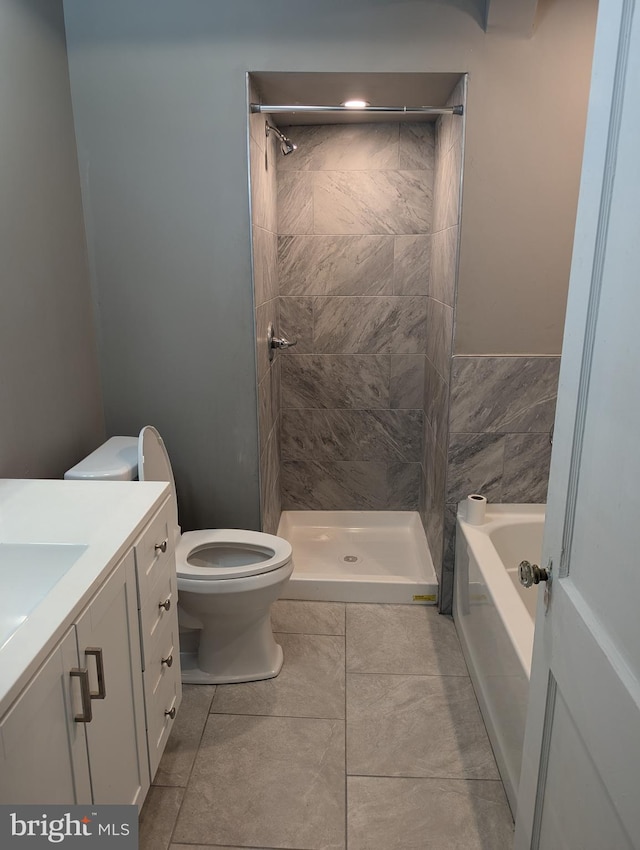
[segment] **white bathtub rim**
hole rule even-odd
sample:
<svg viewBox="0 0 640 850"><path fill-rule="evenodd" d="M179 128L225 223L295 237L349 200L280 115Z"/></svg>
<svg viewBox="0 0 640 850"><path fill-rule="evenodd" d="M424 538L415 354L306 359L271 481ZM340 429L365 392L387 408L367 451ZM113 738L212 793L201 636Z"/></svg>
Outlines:
<svg viewBox="0 0 640 850"><path fill-rule="evenodd" d="M487 507L485 522L481 525L470 525L464 518L465 511L464 502L459 504L458 521L471 555L486 580L486 589L498 611L513 647L526 675L530 679L535 624L523 601L519 596L510 578L490 537L491 532L503 526L544 522L546 505L492 505Z"/></svg>

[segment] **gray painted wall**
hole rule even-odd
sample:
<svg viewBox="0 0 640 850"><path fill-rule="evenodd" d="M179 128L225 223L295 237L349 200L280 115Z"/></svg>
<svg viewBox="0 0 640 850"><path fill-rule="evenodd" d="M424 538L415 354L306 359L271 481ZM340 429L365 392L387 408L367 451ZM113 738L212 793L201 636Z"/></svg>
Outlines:
<svg viewBox="0 0 640 850"><path fill-rule="evenodd" d="M341 0L219 3L200 0L65 0L73 97L96 285L101 311L102 361L108 431L132 431L148 420L160 427L173 458L184 526L211 524L259 525L258 438L250 250L245 88L245 70L435 71L470 72L456 344L457 353L558 353L560 348L589 81L596 0L557 0L543 5L533 40L485 34L472 4L359 0L345 5Z"/></svg>
<svg viewBox="0 0 640 850"><path fill-rule="evenodd" d="M2 260L0 327L0 477L57 477L103 440L104 429L83 222L80 189L66 55L62 0L0 0L0 124L2 137L0 163L0 256Z"/></svg>

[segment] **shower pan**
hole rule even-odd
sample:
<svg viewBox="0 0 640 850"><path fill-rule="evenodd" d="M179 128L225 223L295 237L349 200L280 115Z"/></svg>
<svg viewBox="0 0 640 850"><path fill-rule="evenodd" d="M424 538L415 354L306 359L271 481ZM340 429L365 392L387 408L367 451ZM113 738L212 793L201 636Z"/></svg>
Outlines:
<svg viewBox="0 0 640 850"><path fill-rule="evenodd" d="M294 572L283 592L282 598L302 600L373 603L436 604L438 586L433 564L419 514L411 511L283 511L277 533L290 542L293 549Z"/></svg>

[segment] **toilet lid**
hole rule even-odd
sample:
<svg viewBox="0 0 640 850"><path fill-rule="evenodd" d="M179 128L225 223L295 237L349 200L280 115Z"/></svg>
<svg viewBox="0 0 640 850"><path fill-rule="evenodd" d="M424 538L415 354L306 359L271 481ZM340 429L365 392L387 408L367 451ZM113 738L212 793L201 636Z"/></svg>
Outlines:
<svg viewBox="0 0 640 850"><path fill-rule="evenodd" d="M188 532L182 535L176 546L176 566L178 578L205 580L216 580L246 577L269 572L284 566L291 560L292 552L291 545L283 538L260 532L232 529L211 529L209 530Z"/></svg>
<svg viewBox="0 0 640 850"><path fill-rule="evenodd" d="M170 483L173 497L171 510L173 523L177 534L179 534L177 507L177 495L170 460L162 438L156 428L152 426L144 426L140 432L138 439L138 475L139 481L157 481Z"/></svg>

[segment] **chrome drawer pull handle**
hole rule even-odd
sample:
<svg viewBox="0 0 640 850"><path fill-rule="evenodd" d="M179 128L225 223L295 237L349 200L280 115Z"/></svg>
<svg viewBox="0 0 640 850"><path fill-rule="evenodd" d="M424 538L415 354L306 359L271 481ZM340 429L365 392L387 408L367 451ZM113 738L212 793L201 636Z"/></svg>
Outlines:
<svg viewBox="0 0 640 850"><path fill-rule="evenodd" d="M164 609L165 611L169 611L171 606L171 600L172 599L168 598L163 602L159 603L159 607L160 609Z"/></svg>
<svg viewBox="0 0 640 850"><path fill-rule="evenodd" d="M176 710L175 706L169 710L165 710L164 714L170 718L170 719L174 719L176 714Z"/></svg>
<svg viewBox="0 0 640 850"><path fill-rule="evenodd" d="M161 658L161 664L165 664L169 669L172 666L173 662L173 657L171 653L170 655L165 658Z"/></svg>
<svg viewBox="0 0 640 850"><path fill-rule="evenodd" d="M82 713L74 715L74 722L90 723L92 720L92 709L89 682L89 676L88 669L84 668L74 668L70 670L70 677L80 679L82 707Z"/></svg>
<svg viewBox="0 0 640 850"><path fill-rule="evenodd" d="M168 539L164 539L160 544L155 544L154 548L156 553L165 553L167 550L168 543Z"/></svg>
<svg viewBox="0 0 640 850"><path fill-rule="evenodd" d="M103 652L102 648L92 647L85 648L85 656L93 656L96 660L96 666L98 685L98 692L90 691L90 695L91 699L105 699L106 695L106 691L104 673Z"/></svg>

